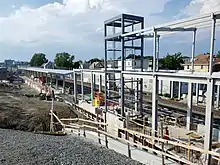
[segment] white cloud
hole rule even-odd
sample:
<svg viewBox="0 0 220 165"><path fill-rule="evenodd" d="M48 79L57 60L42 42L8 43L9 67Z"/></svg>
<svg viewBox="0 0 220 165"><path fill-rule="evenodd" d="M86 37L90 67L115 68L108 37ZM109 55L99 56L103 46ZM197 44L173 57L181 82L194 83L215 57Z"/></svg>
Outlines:
<svg viewBox="0 0 220 165"><path fill-rule="evenodd" d="M28 49L40 48L45 49L53 49L52 45L57 48L68 47L77 52L88 51L86 52L97 50L103 53L103 25L105 20L122 13L129 13L144 16L147 24L149 25L160 22L163 18L150 16L151 14L163 11L165 4L171 0L168 0L127 0L63 0L63 4L57 2L45 5L38 8L32 8L27 5L22 6L21 8L17 9L7 17L0 17L0 43L2 43L12 47L18 47Z"/></svg>
<svg viewBox="0 0 220 165"><path fill-rule="evenodd" d="M191 1L188 6L184 9L182 13L189 16L203 14L208 13L215 12L220 10L220 0L191 0Z"/></svg>
<svg viewBox="0 0 220 165"><path fill-rule="evenodd" d="M33 9L27 6L24 6L17 10L8 17L0 17L0 42L8 42L16 44L21 41L30 42L39 42L43 44L49 42L56 40L59 41L68 42L72 41L78 43L80 39L86 39L91 34L100 32L98 29L102 28L104 20L110 17L118 14L122 12L133 12L139 14L143 14L146 16L150 14L155 11L156 7L158 7L158 11L162 10L164 5L168 0L160 0L156 3L152 0L151 0L146 3L140 0L104 0L90 0L90 2L87 0L63 0L63 4L57 3L50 4L43 6L39 8ZM145 6L141 5L148 4ZM129 10L133 8L134 10ZM136 8L132 6L136 6ZM143 11L145 12L138 12Z"/></svg>

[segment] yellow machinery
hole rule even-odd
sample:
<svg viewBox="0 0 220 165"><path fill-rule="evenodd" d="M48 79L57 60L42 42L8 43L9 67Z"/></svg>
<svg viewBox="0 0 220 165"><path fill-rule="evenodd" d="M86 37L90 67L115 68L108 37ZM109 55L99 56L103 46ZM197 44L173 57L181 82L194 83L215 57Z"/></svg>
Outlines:
<svg viewBox="0 0 220 165"><path fill-rule="evenodd" d="M103 93L98 92L94 92L93 98L92 102L93 106L98 107L99 106L103 106L104 104L104 97Z"/></svg>

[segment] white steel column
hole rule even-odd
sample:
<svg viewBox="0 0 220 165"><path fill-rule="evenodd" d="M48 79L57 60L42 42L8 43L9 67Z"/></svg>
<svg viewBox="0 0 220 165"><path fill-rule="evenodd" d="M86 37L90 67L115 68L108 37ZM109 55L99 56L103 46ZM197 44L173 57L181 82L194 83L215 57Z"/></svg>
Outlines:
<svg viewBox="0 0 220 165"><path fill-rule="evenodd" d="M159 45L160 41L159 43L160 39L160 38L161 37L157 36L157 61L156 66L157 64L156 70L159 71Z"/></svg>
<svg viewBox="0 0 220 165"><path fill-rule="evenodd" d="M73 73L74 87L74 98L76 104L77 102L77 76L76 72Z"/></svg>
<svg viewBox="0 0 220 165"><path fill-rule="evenodd" d="M93 75L93 72L91 72L91 83L90 81L91 89L91 101L93 101L94 88L94 84L93 77L94 79Z"/></svg>
<svg viewBox="0 0 220 165"><path fill-rule="evenodd" d="M212 27L211 36L210 51L209 68L209 78L207 82L207 97L208 95L206 102L206 107L205 124L205 132L204 149L207 150L211 150L212 148L212 138L213 120L213 113L214 105L213 107L214 102L213 97L214 99L213 94L214 82L212 78L211 79L212 72L213 60L214 52L215 34L216 19L213 13L212 15ZM211 165L211 155L207 155L207 165Z"/></svg>
<svg viewBox="0 0 220 165"><path fill-rule="evenodd" d="M100 74L99 77L99 93L103 92L102 91L102 74Z"/></svg>
<svg viewBox="0 0 220 165"><path fill-rule="evenodd" d="M174 82L172 81L170 81L170 97L173 98L174 96Z"/></svg>
<svg viewBox="0 0 220 165"><path fill-rule="evenodd" d="M213 80L208 80L207 89L207 96L210 96L205 98L207 99L206 102L206 108L205 125L205 132L204 149L207 150L211 150L212 148L212 137L213 121L213 111L214 107L213 105L214 99L213 90L214 86L213 84ZM211 155L207 155L207 163L205 164L210 165L211 165L210 160L211 162Z"/></svg>
<svg viewBox="0 0 220 165"><path fill-rule="evenodd" d="M193 98L193 83L188 83L188 90L187 105L187 130L191 130L192 120L192 112Z"/></svg>
<svg viewBox="0 0 220 165"><path fill-rule="evenodd" d="M196 29L193 33L193 37L192 50L192 60L191 64L192 72L194 72L194 60L195 54L195 50L196 46L195 48L196 44Z"/></svg>
<svg viewBox="0 0 220 165"><path fill-rule="evenodd" d="M83 70L81 70L81 92L82 100L84 100L84 77L83 79L84 73L83 75Z"/></svg>
<svg viewBox="0 0 220 165"><path fill-rule="evenodd" d="M219 100L220 90L220 86L218 84L217 87L217 93L216 104L216 108L219 108L219 104L220 98Z"/></svg>
<svg viewBox="0 0 220 165"><path fill-rule="evenodd" d="M182 82L177 83L179 84L178 91L178 99L181 100L181 94L182 88L181 90L182 86Z"/></svg>
<svg viewBox="0 0 220 165"><path fill-rule="evenodd" d="M63 75L63 92L65 95L65 75Z"/></svg>
<svg viewBox="0 0 220 165"><path fill-rule="evenodd" d="M196 83L196 103L198 106L199 100L199 83Z"/></svg>
<svg viewBox="0 0 220 165"><path fill-rule="evenodd" d="M158 125L158 96L158 80L157 75L154 75L153 77L153 81L152 98L152 136L155 136L156 134L157 129ZM156 65L157 49L157 32L154 28L154 49L153 66L153 71L155 74L156 70Z"/></svg>

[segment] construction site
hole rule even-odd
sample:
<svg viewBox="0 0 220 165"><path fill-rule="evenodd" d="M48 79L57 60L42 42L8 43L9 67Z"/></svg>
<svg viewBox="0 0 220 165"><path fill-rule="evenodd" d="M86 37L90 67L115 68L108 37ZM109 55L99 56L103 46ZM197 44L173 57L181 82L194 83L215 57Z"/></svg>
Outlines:
<svg viewBox="0 0 220 165"><path fill-rule="evenodd" d="M213 13L146 28L144 26L144 17L126 14L122 14L105 21L104 25L105 55L105 68L98 70L75 69L71 70L47 69L30 67L23 69L23 73L19 76L25 83L1 82L0 87L0 127L28 131L43 132L48 131L52 134L73 134L97 141L101 145L126 155L131 158L144 164L187 164L218 165L220 161L220 112L219 108L220 88L220 72L213 72L213 64L216 27L220 18L220 13ZM197 31L204 28L211 28L209 71L203 74L194 71L194 59L191 66L192 72L177 72L161 71L158 66L161 36L181 32L192 32L192 60L195 56ZM153 71L145 71L143 62L145 39L152 39L154 44L153 55ZM125 58L129 53L141 55L140 69L126 69ZM168 98L163 96L160 92L165 82L170 82L170 94ZM183 83L187 83L187 91L185 99L181 87ZM174 93L174 82L178 88L177 93L178 99L173 99ZM119 56L122 64L120 68L115 66ZM202 83L205 87L201 93L199 87ZM110 60L113 65L110 69L107 64ZM198 101L200 97L204 98L202 103ZM150 89L145 86L151 85Z"/></svg>

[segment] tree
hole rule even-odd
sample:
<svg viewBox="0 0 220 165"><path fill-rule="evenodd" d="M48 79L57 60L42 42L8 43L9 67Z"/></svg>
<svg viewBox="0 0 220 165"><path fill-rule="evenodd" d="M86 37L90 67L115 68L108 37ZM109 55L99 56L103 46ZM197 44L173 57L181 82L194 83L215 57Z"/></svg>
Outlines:
<svg viewBox="0 0 220 165"><path fill-rule="evenodd" d="M30 65L33 66L37 67L41 66L43 66L41 65L45 63L49 61L46 59L46 55L42 53L35 53L32 57L31 62L30 60Z"/></svg>
<svg viewBox="0 0 220 165"><path fill-rule="evenodd" d="M82 63L82 61L77 61L73 63L73 68L75 69L79 69Z"/></svg>
<svg viewBox="0 0 220 165"><path fill-rule="evenodd" d="M220 51L218 51L216 55L217 58L220 58Z"/></svg>
<svg viewBox="0 0 220 165"><path fill-rule="evenodd" d="M72 69L73 67L73 61L75 57L73 56L75 55L71 55L68 53L65 52L61 53L57 53L55 59L54 58L54 62L56 66L56 67L64 69Z"/></svg>
<svg viewBox="0 0 220 165"><path fill-rule="evenodd" d="M179 70L183 68L182 64L184 63L182 53L178 52L179 53L175 53L174 55L167 54L167 56L159 60L159 67L162 69L177 70Z"/></svg>
<svg viewBox="0 0 220 165"><path fill-rule="evenodd" d="M97 58L92 58L94 59L91 59L87 62L91 64L95 62L99 62L103 61Z"/></svg>

